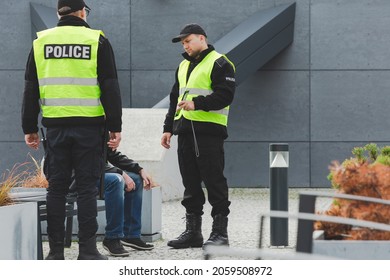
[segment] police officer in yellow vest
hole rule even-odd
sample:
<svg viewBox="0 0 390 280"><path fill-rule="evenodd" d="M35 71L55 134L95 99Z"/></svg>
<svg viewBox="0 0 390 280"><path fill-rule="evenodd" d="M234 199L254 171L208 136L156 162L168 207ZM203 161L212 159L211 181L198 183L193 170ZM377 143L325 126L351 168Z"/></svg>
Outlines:
<svg viewBox="0 0 390 280"><path fill-rule="evenodd" d="M225 56L217 52L212 45L208 45L205 31L197 24L188 24L183 28L178 36L172 39L172 43L181 42L185 51L183 55L184 59L180 64L176 72L176 81L170 93L170 104L164 125L164 131L161 141L162 146L169 149L172 134L178 135L178 160L183 183L185 189L182 204L186 210L186 229L178 238L168 241L168 246L175 248L202 247L209 245L229 245L227 227L230 202L228 198L228 185L223 173L224 167L224 141L227 137L227 129L229 106L233 100L235 89L235 69L233 63ZM212 231L208 240L204 244L201 226L205 197L201 183L205 184L212 209L211 214L213 221Z"/></svg>
<svg viewBox="0 0 390 280"><path fill-rule="evenodd" d="M103 163L103 144L104 124L108 128L110 137L107 145L115 150L119 145L121 138L121 125L122 107L114 55L110 44L101 31L91 29L85 21L90 9L82 0L58 0L59 21L57 27L39 32L31 50L26 67L24 96L22 110L22 127L25 134L25 142L30 148L37 149L39 145L38 124L38 114L42 112L42 123L47 129L47 144L44 171L49 183L47 195L47 217L50 251L46 259L64 259L64 239L65 199L71 183L71 174L74 169L78 196L77 201L79 230L79 252L78 259L91 259L102 260L107 258L99 253L96 247L97 215L96 199L98 182L102 173Z"/></svg>

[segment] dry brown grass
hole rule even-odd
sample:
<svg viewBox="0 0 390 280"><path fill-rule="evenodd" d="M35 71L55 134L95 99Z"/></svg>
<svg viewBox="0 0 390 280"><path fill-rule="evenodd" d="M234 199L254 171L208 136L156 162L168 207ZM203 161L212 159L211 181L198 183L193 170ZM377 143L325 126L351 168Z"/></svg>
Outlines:
<svg viewBox="0 0 390 280"><path fill-rule="evenodd" d="M48 186L48 182L45 177L42 171L41 165L31 156L32 162L32 171L30 171L29 176L25 177L25 178L22 183L22 186L28 188L47 188Z"/></svg>
<svg viewBox="0 0 390 280"><path fill-rule="evenodd" d="M16 187L37 188L48 188L48 182L43 174L42 169L39 163L30 155L31 161L27 161L23 163L19 163L14 165L11 170L6 170L3 174L0 183L0 206L9 205L13 203L11 198L9 194L12 188Z"/></svg>
<svg viewBox="0 0 390 280"><path fill-rule="evenodd" d="M15 164L12 168L11 170L7 170L3 173L0 184L0 206L2 206L9 205L13 203L11 198L9 194L12 188L15 187L20 186L22 182L25 175L26 170L23 170L26 166L27 163L24 163L20 164Z"/></svg>

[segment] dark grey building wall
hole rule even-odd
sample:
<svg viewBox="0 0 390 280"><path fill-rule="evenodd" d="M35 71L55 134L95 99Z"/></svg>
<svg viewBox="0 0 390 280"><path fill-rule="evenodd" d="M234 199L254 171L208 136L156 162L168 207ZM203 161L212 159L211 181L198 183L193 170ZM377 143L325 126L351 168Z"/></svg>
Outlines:
<svg viewBox="0 0 390 280"><path fill-rule="evenodd" d="M388 28L390 24L390 0L297 0L294 43L247 80L239 87L231 111L229 125L229 137L226 143L226 173L230 186L267 186L269 180L268 171L268 144L275 142L285 142L290 144L290 159L289 182L292 187L329 187L327 179L328 167L332 160L342 160L350 155L351 148L371 141L383 145L390 143L386 121L390 84L390 61L389 57L390 35ZM186 22L197 22L203 25L212 44L248 17L260 10L293 2L289 0L119 0L90 0L92 12L88 20L93 28L102 29L110 40L115 51L124 107L151 107L168 94L174 80L173 74L180 60L181 44L171 44L170 40ZM23 88L24 69L28 53L31 47L31 34L29 0L5 1L0 10L1 37L0 48L0 152L2 156L0 163L1 172L26 159L29 152L38 157L42 151L33 152L25 147L20 126L20 110ZM52 7L56 6L57 0L36 0L33 2Z"/></svg>

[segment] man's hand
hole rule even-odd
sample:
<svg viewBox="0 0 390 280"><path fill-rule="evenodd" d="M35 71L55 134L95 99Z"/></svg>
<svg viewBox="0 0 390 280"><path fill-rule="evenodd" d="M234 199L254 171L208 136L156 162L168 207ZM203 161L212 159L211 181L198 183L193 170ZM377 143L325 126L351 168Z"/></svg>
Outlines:
<svg viewBox="0 0 390 280"><path fill-rule="evenodd" d="M121 132L110 132L109 135L109 141L107 143L108 147L109 147L114 151L118 148L121 140Z"/></svg>
<svg viewBox="0 0 390 280"><path fill-rule="evenodd" d="M161 144L164 148L169 149L170 147L170 140L172 136L172 133L168 132L164 132L166 133L163 133L161 140Z"/></svg>
<svg viewBox="0 0 390 280"><path fill-rule="evenodd" d="M144 189L149 190L153 187L154 187L153 184L151 176L148 174L147 173L144 169L141 169L140 173L138 174L142 177L143 181Z"/></svg>
<svg viewBox="0 0 390 280"><path fill-rule="evenodd" d="M181 109L188 111L196 110L195 109L195 105L193 101L191 100L182 100L184 101L180 101L177 106L177 111Z"/></svg>
<svg viewBox="0 0 390 280"><path fill-rule="evenodd" d="M125 184L125 191L128 192L135 190L136 186L135 187L135 183L131 177L125 172L123 172L122 177L124 178Z"/></svg>
<svg viewBox="0 0 390 280"><path fill-rule="evenodd" d="M25 142L27 146L33 149L37 150L39 146L40 141L38 133L33 133L29 134L26 134L25 137Z"/></svg>

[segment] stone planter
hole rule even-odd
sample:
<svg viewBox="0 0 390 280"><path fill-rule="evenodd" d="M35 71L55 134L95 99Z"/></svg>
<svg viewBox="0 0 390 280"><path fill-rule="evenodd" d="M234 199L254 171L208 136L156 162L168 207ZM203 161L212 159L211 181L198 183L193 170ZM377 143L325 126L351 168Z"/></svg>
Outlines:
<svg viewBox="0 0 390 280"><path fill-rule="evenodd" d="M6 206L0 207L0 222L1 226L0 233L0 260L36 260L38 256L38 244L37 240L38 224L38 212L37 203L33 202L27 202Z"/></svg>
<svg viewBox="0 0 390 280"><path fill-rule="evenodd" d="M330 256L343 259L356 260L390 260L390 241L384 240L324 240L323 236L323 231L315 231L313 235L313 246L312 253L315 254Z"/></svg>
<svg viewBox="0 0 390 280"><path fill-rule="evenodd" d="M27 200L40 199L46 199L47 188L33 188L19 187L15 187L11 189L10 195L14 200L19 201Z"/></svg>

